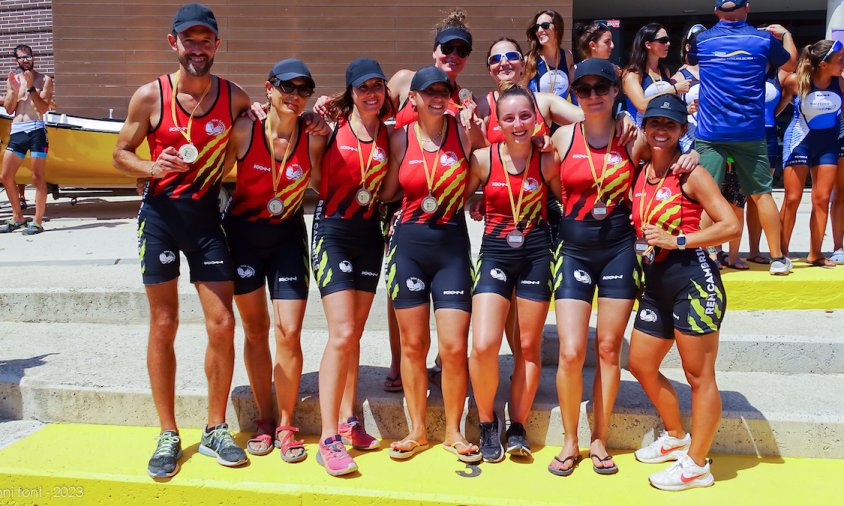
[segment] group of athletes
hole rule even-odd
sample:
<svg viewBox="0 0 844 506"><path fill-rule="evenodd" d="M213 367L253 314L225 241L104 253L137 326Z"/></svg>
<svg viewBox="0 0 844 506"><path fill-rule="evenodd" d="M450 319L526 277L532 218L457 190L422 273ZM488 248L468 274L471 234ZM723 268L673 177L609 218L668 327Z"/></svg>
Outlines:
<svg viewBox="0 0 844 506"><path fill-rule="evenodd" d="M666 431L634 455L645 463L677 461L649 478L654 487L675 491L714 483L707 456L722 413L714 366L727 298L716 265L705 250L740 235L739 220L719 188L728 155L746 164L754 148L699 136L707 128L708 29L689 45L690 64L700 62L700 102L689 99L694 79L651 74L669 44L663 27L641 36L646 67L621 71L607 59L613 47L608 27L597 22L586 27L580 40L585 59L574 66L570 53L562 48L563 21L556 11L539 11L528 25L529 52L509 37L494 41L485 55L494 90L480 98L462 89L456 81L474 47L462 12L453 12L436 28L432 67L400 71L388 80L377 61L362 57L348 64L343 92L316 100L315 113L304 110L317 85L305 63L292 57L274 64L265 83L267 105L250 108L248 95L234 83L209 73L220 41L215 15L202 4L186 4L176 14L169 40L180 67L135 92L113 157L117 169L145 181L138 231L142 273L150 304L149 374L162 431L147 470L154 479L177 474L182 451L174 412L179 251L185 254L203 307L209 339L205 360L210 410L198 451L232 467L277 448L285 462L303 461L308 453L293 422L302 367L300 339L311 271L321 293L329 337L319 368L319 397L322 425L316 460L334 477L359 469L346 449L371 450L380 447L354 412L361 338L384 264L385 285L397 320L400 379L410 419L408 435L390 444L389 456L407 460L430 446L426 426L430 304L434 305L445 416L444 448L466 463L532 455L525 425L540 381L542 328L553 295L560 346L557 387L564 429L563 446L546 468L555 475L570 476L582 459L577 433L590 319L597 290L597 362L593 392L594 419L588 453L594 472L611 475L619 469L606 447L609 423L620 381L619 350L635 300L639 300L630 346L629 366L662 417ZM244 452L231 437L224 417L235 361L233 299L246 334L244 357L258 412L257 429ZM778 28L762 32L746 26L747 2L717 0L713 39L724 29L752 29L764 54L740 65L786 67L796 61ZM692 437L682 427L677 394L658 368L675 340L692 390ZM506 429L493 408L499 382L498 353L505 332L514 355ZM459 428L470 380L480 420L478 445L466 440ZM841 45L813 65L812 90L829 82L826 61L841 74ZM465 207L485 223L479 258L472 266ZM236 162L237 186L223 219L217 207L219 183ZM308 186L319 194L309 241L301 202ZM765 194L755 162L750 174L737 171L742 190ZM710 151L689 150L690 118L687 99L697 111L697 135ZM636 113L616 115L614 105L623 85ZM152 160L141 159L134 151L147 139ZM698 166L717 154L723 162L713 171ZM384 218L378 204L398 202ZM270 353L269 331L275 335L275 360ZM797 95L807 86L798 70ZM760 217L769 209L758 198Z"/></svg>

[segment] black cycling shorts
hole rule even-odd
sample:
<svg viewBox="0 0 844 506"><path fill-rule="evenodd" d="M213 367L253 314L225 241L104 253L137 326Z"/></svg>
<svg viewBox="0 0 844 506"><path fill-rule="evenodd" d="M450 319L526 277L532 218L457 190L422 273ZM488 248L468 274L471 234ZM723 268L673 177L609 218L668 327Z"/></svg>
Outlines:
<svg viewBox="0 0 844 506"><path fill-rule="evenodd" d="M537 227L526 235L524 245L519 248L513 248L507 245L505 239L484 236L479 257L476 264L474 280L474 294L487 293L495 293L509 300L514 290L517 297L537 301L550 301L551 293L551 275L552 255L547 227Z"/></svg>

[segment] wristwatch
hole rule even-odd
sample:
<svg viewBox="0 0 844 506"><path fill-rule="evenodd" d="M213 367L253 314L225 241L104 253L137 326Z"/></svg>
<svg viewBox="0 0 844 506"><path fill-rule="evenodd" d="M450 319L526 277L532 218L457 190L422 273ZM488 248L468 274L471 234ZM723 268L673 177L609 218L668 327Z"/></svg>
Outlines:
<svg viewBox="0 0 844 506"><path fill-rule="evenodd" d="M678 249L682 251L686 249L687 240L686 236L683 232L679 232L681 233L676 237L676 241Z"/></svg>

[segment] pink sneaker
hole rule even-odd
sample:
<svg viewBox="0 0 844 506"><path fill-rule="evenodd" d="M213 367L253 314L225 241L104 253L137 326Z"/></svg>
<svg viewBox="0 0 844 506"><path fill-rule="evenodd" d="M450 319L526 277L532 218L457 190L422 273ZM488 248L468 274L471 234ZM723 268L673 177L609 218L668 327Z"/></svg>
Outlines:
<svg viewBox="0 0 844 506"><path fill-rule="evenodd" d="M339 435L335 435L334 437L328 438L318 444L318 452L316 457L319 464L325 467L327 473L333 476L339 476L357 471L358 467L352 458L347 452Z"/></svg>
<svg viewBox="0 0 844 506"><path fill-rule="evenodd" d="M345 422L338 423L338 431L344 444L349 445L358 450L372 450L380 447L380 441L366 432L362 424L356 416L352 416Z"/></svg>

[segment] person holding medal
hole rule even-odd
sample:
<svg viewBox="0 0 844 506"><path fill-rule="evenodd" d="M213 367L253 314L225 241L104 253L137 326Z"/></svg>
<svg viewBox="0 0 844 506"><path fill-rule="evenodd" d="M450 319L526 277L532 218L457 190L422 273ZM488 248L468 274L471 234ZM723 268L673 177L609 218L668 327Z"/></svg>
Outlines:
<svg viewBox="0 0 844 506"><path fill-rule="evenodd" d="M510 425L506 435L506 452L516 456L530 456L531 452L524 426L539 384L541 369L540 343L550 300L551 255L546 210L548 186L559 197L559 159L554 151L541 153L531 140L537 123L537 117L532 92L509 83L500 94L495 107L504 141L476 151L472 155L468 194L483 184L483 210L485 229L475 276L472 321L472 349L469 365L474 395L479 414L480 450L485 462L499 462L504 458L505 448L501 443L502 422L493 411L498 382L498 357L513 292L518 310L518 341L514 349L514 361L509 408Z"/></svg>
<svg viewBox="0 0 844 506"><path fill-rule="evenodd" d="M315 84L307 67L300 59L290 58L276 63L268 75L265 88L271 108L263 121L243 117L236 120L226 166L238 161L237 185L224 223L236 269L234 297L242 320L245 334L244 359L258 410L257 433L248 443L248 452L263 456L278 447L285 462L299 462L307 456L304 443L295 438L298 429L293 424L303 360L300 338L309 287L308 239L302 206L306 187L318 185L321 159L326 142L326 136L307 134L301 115L308 99L314 92ZM267 289L272 301L276 354L273 363L268 341L271 320L267 310ZM277 426L273 414L272 384L274 379L279 418Z"/></svg>
<svg viewBox="0 0 844 506"><path fill-rule="evenodd" d="M386 276L387 288L396 310L400 331L402 355L401 375L411 421L410 434L391 445L390 456L396 459L407 459L428 447L426 424L426 401L428 381L426 362L430 342L429 321L431 299L434 307L442 368L442 385L446 433L443 447L465 462L476 462L482 459L477 446L468 443L461 433L459 425L465 402L468 383L467 364L467 346L471 304L471 272L470 249L464 211L469 168L465 153L470 149L469 135L454 117L445 113L453 85L444 71L434 67L425 67L416 72L410 84L410 100L418 115L418 120L391 134L390 167L381 192L382 199L391 200L401 189L403 199L387 255Z"/></svg>
<svg viewBox="0 0 844 506"><path fill-rule="evenodd" d="M674 174L669 168L680 155L679 142L687 126L687 109L682 99L672 95L662 95L651 100L643 116L645 139L650 148L651 158L636 179L632 206L634 226L637 234L636 250L644 262L645 284L631 338L629 367L660 414L665 430L655 442L635 452L636 459L647 464L678 460L664 471L650 475L649 480L654 487L665 490L681 490L712 485L714 481L707 456L720 420L721 402L715 376L719 331L726 307L726 296L718 269L706 252L706 247L728 242L740 234L741 226L713 177L705 170L694 170L688 173ZM692 439L682 426L678 397L669 380L658 371L661 363L675 341L677 345L686 377L691 387L692 407ZM702 230L698 230L703 211L712 219L713 224Z"/></svg>
<svg viewBox="0 0 844 506"><path fill-rule="evenodd" d="M139 217L138 238L142 275L150 307L150 328L147 358L152 394L160 421L161 431L156 449L148 465L148 474L154 478L169 478L178 472L182 449L175 417L175 379L176 363L174 344L178 323L177 279L179 275L180 251L184 253L190 266L191 282L195 284L203 309L208 337L205 366L208 383L208 421L199 446L200 453L214 457L221 465L234 466L247 462L246 453L236 445L225 422L234 363L233 266L221 225L218 203L219 188L224 175L224 156L231 133L233 120L249 108L249 97L238 85L210 74L215 54L221 42L213 11L201 4L185 4L177 11L168 40L179 61L179 69L139 88L130 101L127 118L119 135L113 156L114 166L128 176L146 179ZM150 148L151 160L142 160L135 152L146 138Z"/></svg>
<svg viewBox="0 0 844 506"><path fill-rule="evenodd" d="M321 461L329 474L336 476L357 471L357 465L345 449L343 442L358 450L370 450L380 447L380 442L365 431L362 421L353 412L360 357L360 340L374 298L384 251L377 197L388 169L389 155L389 129L383 122L394 114L392 102L387 99L386 77L377 61L358 57L346 69L346 89L326 105L331 118L336 124L322 160L320 196L314 215L312 239L312 262L314 275L322 297L329 335L319 371L319 396L322 425L319 448Z"/></svg>

